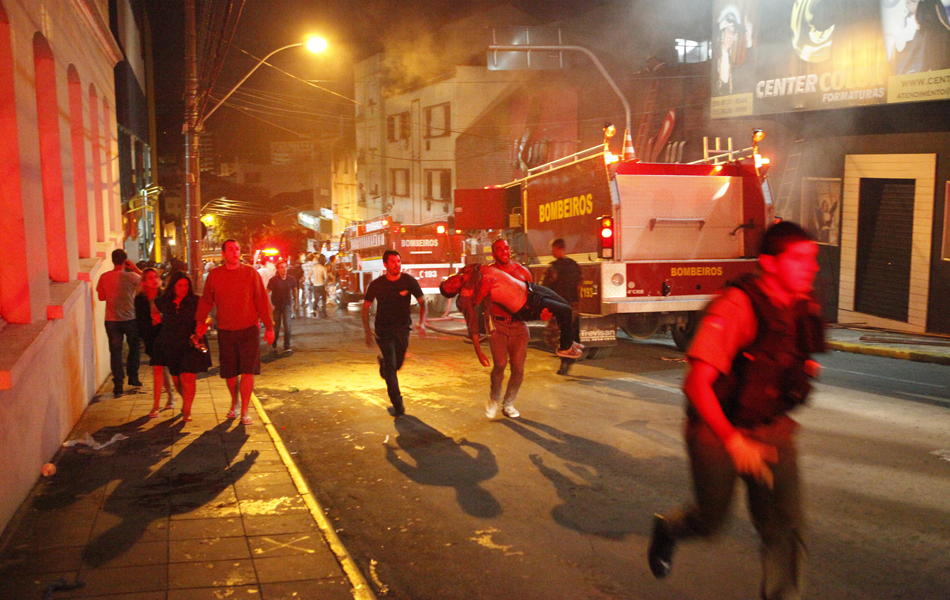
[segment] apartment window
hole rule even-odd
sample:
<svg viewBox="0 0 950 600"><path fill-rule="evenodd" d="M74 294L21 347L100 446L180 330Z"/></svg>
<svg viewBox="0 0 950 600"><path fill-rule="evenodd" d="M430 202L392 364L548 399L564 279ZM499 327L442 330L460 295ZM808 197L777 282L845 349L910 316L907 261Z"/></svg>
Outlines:
<svg viewBox="0 0 950 600"><path fill-rule="evenodd" d="M451 197L451 170L447 169L440 169L436 170L427 170L424 172L425 180L425 199L448 201Z"/></svg>
<svg viewBox="0 0 950 600"><path fill-rule="evenodd" d="M387 116L387 138L389 142L395 142L400 140L409 139L410 135L410 113L408 111Z"/></svg>
<svg viewBox="0 0 950 600"><path fill-rule="evenodd" d="M426 130L425 137L427 138L448 136L451 134L450 119L450 103L446 103L428 107L424 109L424 117Z"/></svg>
<svg viewBox="0 0 950 600"><path fill-rule="evenodd" d="M409 169L390 169L390 193L395 196L400 196L405 197L409 196Z"/></svg>
<svg viewBox="0 0 950 600"><path fill-rule="evenodd" d="M697 41L685 39L676 39L676 50L679 63L693 63L705 61L711 59L711 46L709 41Z"/></svg>

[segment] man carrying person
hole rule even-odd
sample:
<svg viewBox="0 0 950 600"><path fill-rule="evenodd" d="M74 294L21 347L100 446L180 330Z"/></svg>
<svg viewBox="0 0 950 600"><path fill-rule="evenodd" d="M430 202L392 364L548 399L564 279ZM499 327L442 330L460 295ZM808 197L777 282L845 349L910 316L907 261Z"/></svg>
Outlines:
<svg viewBox="0 0 950 600"><path fill-rule="evenodd" d="M276 267L276 275L269 280L267 288L271 293L271 303L273 307L274 331L274 340L271 347L276 351L278 338L280 337L281 325L284 325L284 341L283 348L284 352L291 352L291 318L293 313L297 284L296 279L288 274L286 261L279 260Z"/></svg>
<svg viewBox="0 0 950 600"><path fill-rule="evenodd" d="M411 296L416 298L420 311L420 316L417 328L421 337L425 339L426 306L424 296L417 280L408 274L401 272L401 256L396 250L386 250L383 254L383 261L386 271L382 276L372 281L367 288L362 309L362 316L366 346L372 348L374 339L382 355L378 357L381 377L386 381L388 395L393 406L392 414L397 417L406 413L399 385L397 373L403 363L408 346L412 323L410 310ZM369 311L374 300L376 300L375 334L370 328Z"/></svg>
<svg viewBox="0 0 950 600"><path fill-rule="evenodd" d="M556 258L549 266L542 279L541 284L563 298L572 307L571 332L571 337L574 342L580 342L578 305L580 298L581 269L577 262L566 256L565 247L565 241L560 237L551 242L552 255ZM562 357L560 367L556 373L560 375L568 375L570 368L577 359Z"/></svg>
<svg viewBox="0 0 950 600"><path fill-rule="evenodd" d="M816 376L820 367L808 357L825 349L820 309L811 293L813 281L818 271L816 242L799 226L788 221L775 224L764 234L758 260L760 272L732 283L709 305L687 354L690 366L683 387L688 400L685 434L693 481L695 503L667 516L655 515L647 562L657 579L669 575L676 541L713 535L727 519L737 477L744 479L753 523L761 538L763 574L760 595L764 600L799 600L805 565L805 550L802 537L803 521L795 436L798 425L787 413L806 401L811 385L808 378Z"/></svg>
<svg viewBox="0 0 950 600"><path fill-rule="evenodd" d="M483 366L490 366L488 359L481 350L477 320L474 316L476 307L487 298L493 306L500 306L512 317L521 321L548 320L553 316L559 326L559 345L557 355L571 360L580 356L583 346L573 341L571 323L572 309L562 298L546 287L525 282L499 271L470 264L463 268L459 273L449 277L439 287L444 296L451 298L459 293L472 296L471 301L462 303L463 311L476 354ZM466 290L472 290L472 294L465 294Z"/></svg>
<svg viewBox="0 0 950 600"><path fill-rule="evenodd" d="M105 302L105 327L109 345L111 369L113 378L113 396L121 396L124 392L125 372L123 368L122 354L124 337L129 349L126 363L129 386L134 387L142 387L138 374L140 359L140 347L135 310L135 296L141 280L141 271L128 259L125 251L121 249L114 249L111 255L114 269L101 275L96 287L98 299Z"/></svg>
<svg viewBox="0 0 950 600"><path fill-rule="evenodd" d="M254 384L254 375L260 373L260 321L265 325L265 340L269 345L275 342L274 324L271 307L264 284L254 268L241 263L240 245L234 240L228 240L221 246L225 264L210 271L196 314L197 327L195 332L200 338L209 329L206 320L212 309L217 308L217 317L220 375L226 379L232 401L231 408L227 415L229 419L237 418L238 398L238 388L240 392L242 422L247 426L253 422L248 412L250 399Z"/></svg>

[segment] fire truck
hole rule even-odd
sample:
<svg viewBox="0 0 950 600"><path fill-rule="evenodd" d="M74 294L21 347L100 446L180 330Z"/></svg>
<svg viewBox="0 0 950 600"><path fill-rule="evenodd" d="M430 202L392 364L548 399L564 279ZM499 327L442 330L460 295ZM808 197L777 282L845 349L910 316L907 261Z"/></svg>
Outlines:
<svg viewBox="0 0 950 600"><path fill-rule="evenodd" d="M457 271L464 259L462 232L452 228L449 220L434 221L416 225L403 224L396 221L388 213L377 217L350 225L343 231L340 242L341 254L337 269L338 285L338 302L345 307L348 303L362 300L369 283L386 271L381 257L386 250L397 250L400 254L403 271L416 278L428 300L437 303L442 300L438 287L443 279Z"/></svg>
<svg viewBox="0 0 950 600"><path fill-rule="evenodd" d="M579 308L581 315L581 342L589 348L588 358L605 357L615 344L618 327L633 338L646 338L669 330L677 347L685 350L704 307L726 282L754 269L756 252L765 228L774 219L766 165L754 145L749 156L717 163L677 164L617 160L604 145L531 169L525 178L487 189L455 190L455 227L476 231L483 236L485 230L504 228L515 257L523 260L538 282L551 260L550 241L563 237L566 253L580 264L582 273Z"/></svg>

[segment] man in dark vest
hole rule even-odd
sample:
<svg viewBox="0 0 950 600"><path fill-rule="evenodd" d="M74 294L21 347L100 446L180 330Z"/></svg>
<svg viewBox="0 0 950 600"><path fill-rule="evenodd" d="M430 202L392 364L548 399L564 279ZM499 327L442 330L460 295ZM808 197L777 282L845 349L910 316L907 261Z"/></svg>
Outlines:
<svg viewBox="0 0 950 600"><path fill-rule="evenodd" d="M700 536L708 537L718 531L728 516L736 480L741 477L746 484L752 521L762 540L763 577L760 596L766 600L800 599L805 555L802 537L803 521L795 436L798 424L786 414L804 401L810 389L809 378L817 375L819 366L809 359L811 353L824 351L823 324L811 292L817 271L817 244L801 227L788 221L773 226L764 234L758 260L760 273L743 277L726 288L707 309L688 352L689 370L683 385L687 400L686 443L691 466L695 503L667 516L655 515L648 557L651 570L658 579L669 575L674 547L677 540Z"/></svg>

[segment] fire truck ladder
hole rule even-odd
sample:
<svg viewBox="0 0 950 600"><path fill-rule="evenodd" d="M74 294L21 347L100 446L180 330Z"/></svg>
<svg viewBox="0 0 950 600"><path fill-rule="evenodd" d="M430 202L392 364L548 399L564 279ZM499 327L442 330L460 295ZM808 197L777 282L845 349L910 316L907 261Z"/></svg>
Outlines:
<svg viewBox="0 0 950 600"><path fill-rule="evenodd" d="M786 207L791 199L792 194L794 190L795 183L801 160L802 154L803 140L796 140L786 162L786 165L778 195L775 203L775 207Z"/></svg>
<svg viewBox="0 0 950 600"><path fill-rule="evenodd" d="M646 144L655 108L659 90L660 83L658 78L653 78L650 82L639 125L635 144L634 148L638 149L640 154L646 152ZM641 159L647 159L644 153Z"/></svg>

